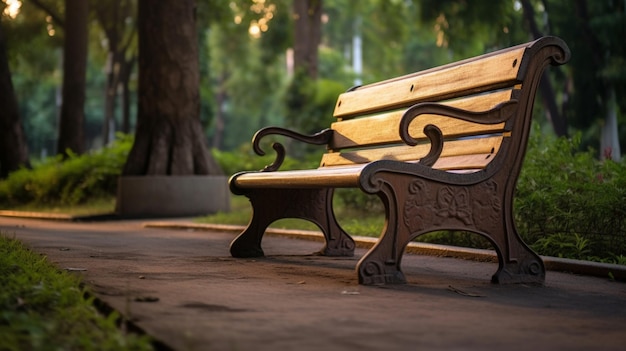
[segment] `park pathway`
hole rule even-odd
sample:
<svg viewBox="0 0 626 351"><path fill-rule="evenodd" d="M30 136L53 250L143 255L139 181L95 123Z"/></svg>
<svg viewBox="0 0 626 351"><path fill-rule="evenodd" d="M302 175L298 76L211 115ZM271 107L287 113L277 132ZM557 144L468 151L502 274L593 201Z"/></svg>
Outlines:
<svg viewBox="0 0 626 351"><path fill-rule="evenodd" d="M98 298L124 315L140 328L173 350L360 350L624 350L626 343L626 284L603 278L583 276L549 271L544 287L521 285L499 286L488 282L498 264L420 255L406 255L402 265L410 284L398 286L358 286L354 266L364 250L358 249L355 258L332 258L310 255L321 247L319 242L271 236L264 239L267 258L235 259L228 254L228 245L235 235L228 232L145 228L142 221L71 222L0 217L0 231L16 237L60 267L82 275Z"/></svg>

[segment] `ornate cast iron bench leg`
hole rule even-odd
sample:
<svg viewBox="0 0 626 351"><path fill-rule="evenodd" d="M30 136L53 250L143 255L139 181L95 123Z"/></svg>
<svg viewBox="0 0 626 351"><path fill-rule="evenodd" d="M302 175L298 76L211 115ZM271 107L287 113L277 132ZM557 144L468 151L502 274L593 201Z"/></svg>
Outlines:
<svg viewBox="0 0 626 351"><path fill-rule="evenodd" d="M377 243L357 264L357 271L359 283L364 285L385 284L401 284L406 283L406 279L401 270L400 264L404 249L408 243L409 233L399 220L402 218L399 206L401 199L397 198L403 194L396 191L396 188L401 186L400 182L389 183L385 180L377 179L368 183L373 186L364 188L364 191L377 194L384 204L386 220L384 228L380 238Z"/></svg>
<svg viewBox="0 0 626 351"><path fill-rule="evenodd" d="M230 249L233 257L258 257L264 255L261 245L262 238L267 227L276 220L286 218L298 218L308 220L319 226L325 236L325 245L319 253L328 256L353 256L355 247L353 239L339 226L334 215L332 205L333 189L247 189L244 193L250 200L253 210L253 216L248 226L232 243Z"/></svg>
<svg viewBox="0 0 626 351"><path fill-rule="evenodd" d="M438 230L459 230L470 231L482 235L490 240L496 249L499 261L499 268L492 278L493 283L543 283L545 279L545 269L540 257L527 247L519 237L515 229L512 215L511 202L504 199L508 196L499 191L495 181L490 180L474 185L456 186L408 175L382 171L376 174L369 183L373 186L363 189L370 193L376 193L383 200L386 210L386 226L377 245L373 248L359 261L357 268L360 284L406 283L405 277L401 270L401 258L408 243L419 235Z"/></svg>
<svg viewBox="0 0 626 351"><path fill-rule="evenodd" d="M515 226L511 207L500 214L501 221L493 221L493 228L485 229L494 234L490 236L495 244L498 253L499 267L496 273L492 277L492 282L501 284L514 283L522 283L543 284L545 280L545 267L542 259L523 242L518 233ZM503 201L504 204L512 204L512 196L509 202ZM497 233L504 233L498 236Z"/></svg>

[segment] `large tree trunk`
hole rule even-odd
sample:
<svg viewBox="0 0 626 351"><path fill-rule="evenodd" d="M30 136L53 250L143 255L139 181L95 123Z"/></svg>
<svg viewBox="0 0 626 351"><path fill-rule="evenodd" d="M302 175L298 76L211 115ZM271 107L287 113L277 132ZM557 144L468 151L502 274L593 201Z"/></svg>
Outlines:
<svg viewBox="0 0 626 351"><path fill-rule="evenodd" d="M17 100L14 91L9 67L7 57L4 34L0 24L0 178L4 178L12 171L16 170L23 165L28 165L28 154L27 145L20 118Z"/></svg>
<svg viewBox="0 0 626 351"><path fill-rule="evenodd" d="M294 39L294 70L304 70L310 78L316 79L318 74L318 47L321 40L321 26L322 0L294 0L294 18L295 22Z"/></svg>
<svg viewBox="0 0 626 351"><path fill-rule="evenodd" d="M65 0L66 13L65 26L63 75L62 103L59 127L59 134L57 146L57 154L67 154L67 149L79 154L84 152L84 122L85 116L84 111L86 76L88 32L88 0Z"/></svg>
<svg viewBox="0 0 626 351"><path fill-rule="evenodd" d="M125 176L138 175L195 175L220 174L221 170L213 160L206 145L206 139L200 122L199 73L198 45L195 18L196 4L194 0L140 0L138 22L139 46L139 100L137 125L134 143L123 172Z"/></svg>

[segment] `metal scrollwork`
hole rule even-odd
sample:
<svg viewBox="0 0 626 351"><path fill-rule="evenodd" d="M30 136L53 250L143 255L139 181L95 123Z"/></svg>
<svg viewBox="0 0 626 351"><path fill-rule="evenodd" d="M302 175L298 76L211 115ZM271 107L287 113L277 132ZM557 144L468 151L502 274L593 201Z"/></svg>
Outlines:
<svg viewBox="0 0 626 351"><path fill-rule="evenodd" d="M260 145L262 138L269 135L279 135L286 136L299 141L315 145L325 145L329 143L333 134L332 129L326 129L313 135L306 135L286 129L278 127L266 127L257 131L253 137L252 143L253 149L257 155L262 156L266 154ZM278 142L272 143L272 147L276 152L277 156L274 162L264 167L261 171L264 172L271 172L279 169L283 162L286 154L284 146Z"/></svg>

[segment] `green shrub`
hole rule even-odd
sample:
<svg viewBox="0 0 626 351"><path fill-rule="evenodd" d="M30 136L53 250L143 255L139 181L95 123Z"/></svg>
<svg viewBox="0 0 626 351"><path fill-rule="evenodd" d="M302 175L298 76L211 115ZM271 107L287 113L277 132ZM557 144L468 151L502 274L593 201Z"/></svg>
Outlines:
<svg viewBox="0 0 626 351"><path fill-rule="evenodd" d="M29 204L52 205L73 205L82 203L95 198L114 196L117 188L117 178L121 173L122 169L132 145L132 137L120 135L118 139L110 146L82 155L71 155L65 160L59 156L49 158L34 164L32 169L21 169L10 174L8 178L0 182L0 206L11 206Z"/></svg>
<svg viewBox="0 0 626 351"><path fill-rule="evenodd" d="M428 233L417 238L416 241L420 242L437 244L475 248L482 249L491 249L493 247L490 241L482 236L475 233L456 231L439 231Z"/></svg>
<svg viewBox="0 0 626 351"><path fill-rule="evenodd" d="M626 254L626 162L600 161L595 158L593 151L579 152L580 134L570 139L544 136L536 128L532 134L527 154L517 186L514 211L518 228L523 239L540 253L548 255L590 259L601 257L618 257Z"/></svg>

